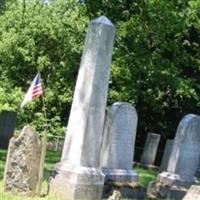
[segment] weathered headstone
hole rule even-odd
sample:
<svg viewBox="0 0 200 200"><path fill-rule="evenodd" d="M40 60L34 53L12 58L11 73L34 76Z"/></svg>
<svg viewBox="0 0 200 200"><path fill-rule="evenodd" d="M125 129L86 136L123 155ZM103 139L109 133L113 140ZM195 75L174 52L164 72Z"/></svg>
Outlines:
<svg viewBox="0 0 200 200"><path fill-rule="evenodd" d="M172 140L168 139L166 143L164 152L160 168L161 173L162 171L166 171L167 169L169 160L173 145L174 141L175 140Z"/></svg>
<svg viewBox="0 0 200 200"><path fill-rule="evenodd" d="M136 181L138 180L138 176L136 172L132 170L133 161L134 153L134 149L138 117L135 108L128 103L121 102L117 102L107 109L104 128L101 152L101 162L100 162L103 172L105 175L105 183L104 190L105 196L108 196L112 190L111 184L117 182L122 184L124 183ZM121 196L124 196L123 191ZM124 186L122 190L125 190Z"/></svg>
<svg viewBox="0 0 200 200"><path fill-rule="evenodd" d="M162 198L182 199L186 192L189 187L193 184L197 184L198 182L196 176L195 178L195 173L198 165L200 154L200 150L199 146L200 142L200 136L199 132L200 128L200 116L192 114L188 114L183 118L179 124L176 134L174 142L168 165L167 171L159 174L156 182L150 184L148 190L148 194L151 196L156 196Z"/></svg>
<svg viewBox="0 0 200 200"><path fill-rule="evenodd" d="M0 113L0 147L3 148L7 148L9 143L10 138L12 137L14 132L16 121L16 113L12 111L8 111L4 110Z"/></svg>
<svg viewBox="0 0 200 200"><path fill-rule="evenodd" d="M39 165L41 153L41 142L39 136L30 126L25 126L27 127L24 127L19 137L17 138L11 138L8 151L6 164L4 174L4 189L5 191L18 192L24 194L30 195L34 195L35 194L36 186L38 181Z"/></svg>
<svg viewBox="0 0 200 200"><path fill-rule="evenodd" d="M153 133L149 133L148 132L147 137L144 148L141 158L140 163L145 166L149 166L154 165L155 160L158 147L160 140L160 135L158 134Z"/></svg>
<svg viewBox="0 0 200 200"><path fill-rule="evenodd" d="M100 163L100 154L101 142L103 131L104 120L108 88L108 84L112 54L114 35L114 26L106 17L102 16L92 21L89 26L86 37L85 45L76 85L75 92L70 115L68 125L65 143L62 155L61 162L56 165L54 170L54 174L51 179L50 184L50 192L63 199L71 200L78 199L96 200L101 199L104 182L104 177L105 177L99 167Z"/></svg>
<svg viewBox="0 0 200 200"><path fill-rule="evenodd" d="M184 197L183 200L200 200L200 186L194 185L192 185L189 189L187 193Z"/></svg>

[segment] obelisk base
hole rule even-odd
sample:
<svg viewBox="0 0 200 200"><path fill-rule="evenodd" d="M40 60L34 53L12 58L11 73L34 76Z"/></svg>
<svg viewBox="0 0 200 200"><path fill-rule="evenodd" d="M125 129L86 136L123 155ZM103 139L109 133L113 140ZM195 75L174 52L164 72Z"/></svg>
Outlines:
<svg viewBox="0 0 200 200"><path fill-rule="evenodd" d="M49 189L50 193L59 198L65 200L100 200L102 197L103 188L104 182L104 175L100 169L94 168L83 167L79 166L80 167L75 167L69 166L69 164L60 162L56 165L53 172L50 180Z"/></svg>
<svg viewBox="0 0 200 200"><path fill-rule="evenodd" d="M157 180L150 183L147 190L147 195L151 198L160 198L178 199L182 199L191 185L199 184L196 178L194 177L181 177L180 175L167 172L163 172L159 174Z"/></svg>

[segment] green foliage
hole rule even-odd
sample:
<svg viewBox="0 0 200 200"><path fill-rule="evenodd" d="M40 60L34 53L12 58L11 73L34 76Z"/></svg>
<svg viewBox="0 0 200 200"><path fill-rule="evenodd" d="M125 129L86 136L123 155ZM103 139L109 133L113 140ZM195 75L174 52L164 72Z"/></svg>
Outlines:
<svg viewBox="0 0 200 200"><path fill-rule="evenodd" d="M0 109L8 108L18 112L18 128L22 127L24 124L31 123L41 130L42 126L45 122L42 105L42 101L38 100L28 104L23 110L18 109L23 98L22 89L25 93L36 73L40 69L43 79L43 85L47 114L48 122L50 125L50 130L51 134L63 134L63 126L66 125L67 117L72 99L72 94L74 89L75 81L80 60L80 54L84 37L85 27L87 23L87 18L84 14L84 7L79 7L75 1L70 1L58 0L47 4L37 1L28 1L25 6L20 2L16 7L9 7L0 18L1 22L0 29L0 60L1 88L2 94L0 98Z"/></svg>
<svg viewBox="0 0 200 200"><path fill-rule="evenodd" d="M108 16L114 23L116 27L116 37L110 83L109 104L115 101L127 101L136 106L139 117L138 141L143 141L146 132L151 131L161 133L164 139L173 137L178 123L183 116L190 112L199 114L200 106L200 82L199 78L200 68L199 50L200 32L199 8L200 2L196 0L177 0L173 1L157 0L138 0L134 1L122 0L86 0L79 4L74 0L66 1L62 0L50 1L47 5L41 1L21 1L13 0L8 2L0 16L0 89L1 93L0 102L0 109L10 109L18 112L18 129L27 123L31 123L39 130L43 130L42 126L45 122L43 113L42 100L37 100L27 105L24 109L20 111L19 106L25 92L38 69L41 71L45 93L47 115L50 126L49 133L59 135L64 133L63 129L67 121L80 60L86 27L88 20L102 14Z"/></svg>
<svg viewBox="0 0 200 200"><path fill-rule="evenodd" d="M87 10L88 14L92 17L98 13L102 13L108 16L115 22L117 32L110 85L109 102L119 101L127 101L135 105L139 115L139 132L137 140L143 143L145 134L149 131L161 133L164 139L174 136L179 120L186 114L192 112L198 114L200 108L199 99L200 90L199 86L200 82L198 77L200 72L200 55L199 46L200 36L199 1L195 0L191 1L167 1L163 0L159 1L155 0L147 1L107 1L102 0L96 1L86 0Z"/></svg>

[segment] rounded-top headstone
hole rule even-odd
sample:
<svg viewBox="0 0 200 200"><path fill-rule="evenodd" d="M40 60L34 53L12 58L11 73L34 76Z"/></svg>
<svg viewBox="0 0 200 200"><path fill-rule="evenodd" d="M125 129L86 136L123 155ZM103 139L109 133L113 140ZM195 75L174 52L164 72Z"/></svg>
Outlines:
<svg viewBox="0 0 200 200"><path fill-rule="evenodd" d="M192 114L188 114L182 119L178 126L171 155L167 171L173 173L181 175L182 177L186 177L190 178L194 176L197 168L199 159L200 151L199 144L200 146L200 116Z"/></svg>
<svg viewBox="0 0 200 200"><path fill-rule="evenodd" d="M114 26L110 20L106 17L105 16L101 16L91 21L91 23L99 23L111 26L115 27Z"/></svg>
<svg viewBox="0 0 200 200"><path fill-rule="evenodd" d="M112 106L108 108L105 121L103 139L101 153L101 167L105 168L116 169L124 169L128 170L132 169L132 165L134 153L135 138L136 134L137 124L137 113L135 109L131 104L123 102L115 102Z"/></svg>

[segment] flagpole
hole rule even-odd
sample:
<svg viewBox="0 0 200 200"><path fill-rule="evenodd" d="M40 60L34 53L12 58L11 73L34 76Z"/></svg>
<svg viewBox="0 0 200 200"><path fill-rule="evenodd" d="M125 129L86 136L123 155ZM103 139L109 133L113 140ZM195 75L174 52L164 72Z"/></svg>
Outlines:
<svg viewBox="0 0 200 200"><path fill-rule="evenodd" d="M45 121L43 136L42 139L42 144L41 155L39 169L38 180L36 190L36 195L39 196L40 196L42 188L42 185L44 173L44 168L46 153L48 137L47 136L48 123L47 119L46 106L45 100L43 94L42 97L43 109Z"/></svg>

